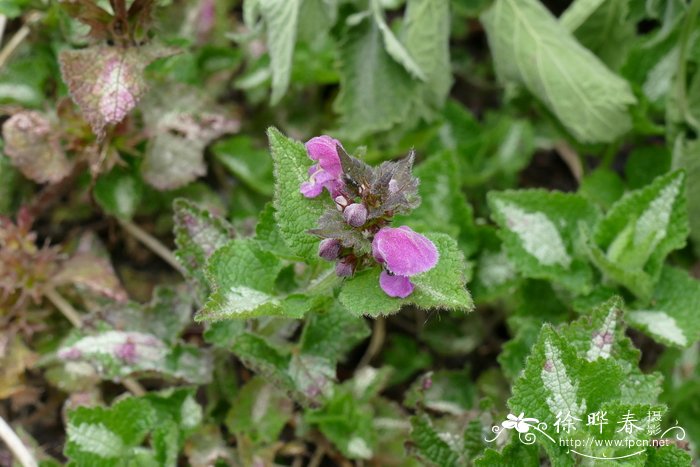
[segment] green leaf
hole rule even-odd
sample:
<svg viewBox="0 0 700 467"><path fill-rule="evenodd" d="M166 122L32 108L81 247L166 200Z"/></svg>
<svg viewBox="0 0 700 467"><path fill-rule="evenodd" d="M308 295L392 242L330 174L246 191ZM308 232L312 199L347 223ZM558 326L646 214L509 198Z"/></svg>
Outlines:
<svg viewBox="0 0 700 467"><path fill-rule="evenodd" d="M422 274L412 277L411 281L415 284L415 291L405 299L389 297L379 286L380 268L374 268L361 272L344 283L339 296L340 303L349 311L357 316L364 315L374 317L398 312L403 305L412 304L425 309L442 308L452 310L470 311L473 307L472 299L465 286L465 267L464 258L455 241L446 234L426 234L436 246L441 256L436 267Z"/></svg>
<svg viewBox="0 0 700 467"><path fill-rule="evenodd" d="M629 188L634 189L642 188L650 183L657 177L669 172L671 165L672 154L665 146L640 146L631 151L625 165L625 177ZM687 170L689 177L691 172Z"/></svg>
<svg viewBox="0 0 700 467"><path fill-rule="evenodd" d="M333 396L321 409L306 411L304 418L307 423L317 425L320 431L346 456L352 459L371 459L374 453L377 433L373 425L373 414L370 407L361 400L353 395L349 389L343 386L336 389Z"/></svg>
<svg viewBox="0 0 700 467"><path fill-rule="evenodd" d="M607 65L615 71L620 68L636 38L636 30L634 22L629 19L629 0L577 0L571 4L561 16L559 22L564 28L573 33L581 44L596 54Z"/></svg>
<svg viewBox="0 0 700 467"><path fill-rule="evenodd" d="M143 183L140 179L130 172L121 168L116 168L107 174L100 177L97 181L94 188L94 196L97 203L109 214L126 219L130 219L134 214L140 205L144 190Z"/></svg>
<svg viewBox="0 0 700 467"><path fill-rule="evenodd" d="M304 328L301 338L301 350L304 354L320 356L324 356L334 362L342 359L361 342L370 335L370 330L365 320L358 318L347 313L342 307L336 305L331 307L326 313L317 313L310 316Z"/></svg>
<svg viewBox="0 0 700 467"><path fill-rule="evenodd" d="M259 0L259 8L266 26L267 43L270 56L270 61L272 73L272 86L271 105L277 104L287 91L292 69L292 61L296 40L298 19L301 0Z"/></svg>
<svg viewBox="0 0 700 467"><path fill-rule="evenodd" d="M358 24L350 28L340 50L341 89L334 103L334 110L341 114L340 125L343 133L350 139L358 139L366 135L387 130L407 119L412 107L412 98L416 83L401 66L386 51L383 44L381 30L373 18L365 18Z"/></svg>
<svg viewBox="0 0 700 467"><path fill-rule="evenodd" d="M262 249L253 239L234 239L214 253L208 262L207 275L212 292L204 306L195 317L196 321L230 319L243 319L259 316L284 315L284 310L282 303L283 297L277 295L275 288L275 281L283 265L275 255Z"/></svg>
<svg viewBox="0 0 700 467"><path fill-rule="evenodd" d="M488 193L488 202L494 219L500 228L499 232L509 259L524 277L547 279L560 283L576 292L584 292L590 288L593 276L581 246L580 225L592 226L599 213L589 201L578 195L533 189L531 190L516 190Z"/></svg>
<svg viewBox="0 0 700 467"><path fill-rule="evenodd" d="M226 418L226 425L229 431L238 436L245 433L254 443L271 444L277 440L285 424L291 419L293 411L293 402L287 398L285 393L261 377L255 377L245 384L232 402L231 409Z"/></svg>
<svg viewBox="0 0 700 467"><path fill-rule="evenodd" d="M67 432L67 440L64 453L71 461L71 465L82 466L111 466L124 465L124 461L128 461L136 456L137 450L155 423L156 415L153 409L146 400L130 397L120 401L109 408L93 407L80 407L68 413Z"/></svg>
<svg viewBox="0 0 700 467"><path fill-rule="evenodd" d="M7 215L13 206L17 182L20 180L17 171L12 166L8 157L2 154L2 142L0 142L0 215Z"/></svg>
<svg viewBox="0 0 700 467"><path fill-rule="evenodd" d="M581 142L611 142L631 128L631 121L627 108L636 102L627 82L613 73L594 55L578 43L538 0L497 0L489 10L482 14L481 19L487 33L499 78L523 84L551 110L568 130Z"/></svg>
<svg viewBox="0 0 700 467"><path fill-rule="evenodd" d="M599 168L583 177L578 192L594 203L603 208L608 208L624 194L625 190L625 185L619 175L611 170L603 168Z"/></svg>
<svg viewBox="0 0 700 467"><path fill-rule="evenodd" d="M499 452L493 449L486 449L483 455L475 460L475 466L480 467L531 467L540 465L540 461L539 450L536 445L527 445L521 442L515 437L511 442L503 448L503 452Z"/></svg>
<svg viewBox="0 0 700 467"><path fill-rule="evenodd" d="M449 43L450 31L450 0L409 0L407 4L401 40L417 65L426 75L425 84L421 86L422 92L427 95L427 101L439 109L443 106L453 82L451 69Z"/></svg>
<svg viewBox="0 0 700 467"><path fill-rule="evenodd" d="M312 165L302 144L286 137L274 128L269 128L268 134L274 166L275 182L274 205L276 218L280 235L293 253L308 261L317 261L318 239L306 232L314 227L323 211L323 204L321 199L307 199L300 192L300 186L303 182L308 180L308 168Z"/></svg>
<svg viewBox="0 0 700 467"><path fill-rule="evenodd" d="M206 295L208 287L204 271L205 264L210 256L217 250L222 247L233 237L234 233L232 226L223 219L214 215L207 210L184 198L178 198L173 202L174 220L173 229L177 248L175 254L190 280L197 289L202 300Z"/></svg>
<svg viewBox="0 0 700 467"><path fill-rule="evenodd" d="M305 406L318 406L330 389L330 379L335 377L335 368L328 367L329 361L320 362L303 355L292 355L288 350L270 342L261 336L250 333L245 333L238 337L233 346L232 350L245 365L276 385L286 390L296 401Z"/></svg>
<svg viewBox="0 0 700 467"><path fill-rule="evenodd" d="M254 147L252 139L246 136L235 136L216 143L211 149L216 158L234 175L246 184L251 189L268 196L273 195L272 160L266 150Z"/></svg>
<svg viewBox="0 0 700 467"><path fill-rule="evenodd" d="M660 342L669 345L679 347L689 347L700 339L700 317L697 312L697 307L700 302L700 282L689 275L686 271L668 266L664 266L651 298L648 302L641 301L635 304L634 308L626 315L631 325L642 330Z"/></svg>
<svg viewBox="0 0 700 467"><path fill-rule="evenodd" d="M374 20L382 35L384 46L386 51L393 59L404 67L406 71L416 78L425 81L426 77L425 73L415 61L409 52L405 47L396 37L386 22L384 16L379 0L369 0L373 14Z"/></svg>
<svg viewBox="0 0 700 467"><path fill-rule="evenodd" d="M255 231L255 239L262 249L273 253L279 257L291 260L298 260L298 257L292 253L282 237L281 233L277 226L276 215L276 211L272 203L267 203L262 211L259 215Z"/></svg>
<svg viewBox="0 0 700 467"><path fill-rule="evenodd" d="M606 277L626 287L639 297L645 298L649 296L660 273L663 262L668 253L685 245L689 231L685 197L685 177L683 172L677 171L657 178L653 183L642 189L628 193L611 207L610 211L596 225L588 245L590 259Z"/></svg>
<svg viewBox="0 0 700 467"><path fill-rule="evenodd" d="M687 175L686 194L688 209L688 218L690 230L690 237L693 243L696 254L700 254L700 142L696 140L694 141L685 141L680 136L674 145L673 158L675 166L684 169Z"/></svg>
<svg viewBox="0 0 700 467"><path fill-rule="evenodd" d="M427 465L444 467L448 467L462 465L462 460L460 454L441 437L439 432L434 427L427 415L422 414L410 418L412 427L410 438L412 445L411 451L416 457Z"/></svg>

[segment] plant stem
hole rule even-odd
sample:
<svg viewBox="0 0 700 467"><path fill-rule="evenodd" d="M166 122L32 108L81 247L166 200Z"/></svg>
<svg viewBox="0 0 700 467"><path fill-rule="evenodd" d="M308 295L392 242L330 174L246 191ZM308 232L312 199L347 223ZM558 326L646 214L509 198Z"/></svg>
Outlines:
<svg viewBox="0 0 700 467"><path fill-rule="evenodd" d="M23 42L30 33L30 29L29 25L39 19L41 15L36 12L29 14L25 23L12 37L0 51L0 69L2 69L6 62L19 45ZM2 27L4 33L4 23ZM0 40L2 39L2 35L0 35ZM3 23L6 22L6 17L5 20Z"/></svg>
<svg viewBox="0 0 700 467"><path fill-rule="evenodd" d="M554 148L568 167L576 181L580 184L583 174L583 167L579 155L566 141L561 140L554 143Z"/></svg>
<svg viewBox="0 0 700 467"><path fill-rule="evenodd" d="M688 9L679 40L680 47L679 52L679 59L676 77L676 91L678 103L682 116L695 130L700 130L700 123L690 112L687 104L686 87L686 69L688 48L692 34L700 12L700 0L693 0Z"/></svg>
<svg viewBox="0 0 700 467"><path fill-rule="evenodd" d="M61 295L53 288L49 288L43 292L45 297L61 311L64 316L72 323L74 327L81 329L83 326L83 321L80 315L74 307ZM147 391L137 381L131 378L126 378L121 382L127 389L135 395L138 396L144 395Z"/></svg>
<svg viewBox="0 0 700 467"><path fill-rule="evenodd" d="M375 319L371 338L365 353L358 364L357 368L358 370L368 365L374 357L381 349L384 343L386 332L386 323L384 317L379 317Z"/></svg>
<svg viewBox="0 0 700 467"><path fill-rule="evenodd" d="M132 222L124 219L117 219L121 226L128 232L162 259L169 264L179 272L184 274L184 270L177 259L171 251L157 239Z"/></svg>
<svg viewBox="0 0 700 467"><path fill-rule="evenodd" d="M5 420L0 415L0 437L7 446L18 461L23 467L36 467L38 464L33 455Z"/></svg>
<svg viewBox="0 0 700 467"><path fill-rule="evenodd" d="M7 17L4 15L0 15L0 43L1 45L4 34L5 28L7 21Z"/></svg>
<svg viewBox="0 0 700 467"><path fill-rule="evenodd" d="M43 293L55 307L59 309L62 313L71 323L75 327L79 329L82 328L83 324L81 316L70 303L66 300L53 288L49 288Z"/></svg>

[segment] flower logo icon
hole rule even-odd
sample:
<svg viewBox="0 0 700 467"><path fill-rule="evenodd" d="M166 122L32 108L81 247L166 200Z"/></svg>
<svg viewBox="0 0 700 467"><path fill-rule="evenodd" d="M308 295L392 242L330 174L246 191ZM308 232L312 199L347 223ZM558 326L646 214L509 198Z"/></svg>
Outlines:
<svg viewBox="0 0 700 467"><path fill-rule="evenodd" d="M527 433L531 427L530 423L538 423L540 420L533 418L525 418L523 413L516 417L514 414L507 414L507 420L503 421L502 424L503 428L507 429L511 429L515 428L519 433Z"/></svg>

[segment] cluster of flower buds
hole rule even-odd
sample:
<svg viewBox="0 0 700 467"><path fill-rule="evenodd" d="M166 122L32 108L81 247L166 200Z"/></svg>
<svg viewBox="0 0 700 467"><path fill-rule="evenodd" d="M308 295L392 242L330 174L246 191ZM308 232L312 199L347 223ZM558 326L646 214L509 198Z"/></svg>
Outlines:
<svg viewBox="0 0 700 467"><path fill-rule="evenodd" d="M325 190L329 193L336 206L327 210L320 218L318 227L309 232L322 238L319 248L319 256L328 261L335 261L337 276L350 277L359 269L380 265L383 269L380 278L380 286L389 296L404 298L413 293L414 285L409 277L431 270L438 262L438 252L434 244L427 238L406 226L395 228L390 226L392 218L398 213L406 213L415 208L420 202L417 191L418 181L411 173L414 157L412 153L402 160L395 162L386 162L375 168L347 154L339 142L328 136L314 137L305 144L309 158L316 162L309 170L309 181L302 183L299 191L308 198L318 197Z"/></svg>

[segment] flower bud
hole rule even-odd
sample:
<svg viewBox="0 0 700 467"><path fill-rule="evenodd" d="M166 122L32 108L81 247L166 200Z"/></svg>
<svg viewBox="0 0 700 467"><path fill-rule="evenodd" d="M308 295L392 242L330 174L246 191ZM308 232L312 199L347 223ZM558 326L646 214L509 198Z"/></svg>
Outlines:
<svg viewBox="0 0 700 467"><path fill-rule="evenodd" d="M353 275L356 266L354 257L347 257L337 261L335 270L337 276L342 277L349 277Z"/></svg>
<svg viewBox="0 0 700 467"><path fill-rule="evenodd" d="M346 207L343 213L344 218L349 225L353 227L359 227L365 224L367 217L368 212L366 207L362 204L358 203L353 203Z"/></svg>
<svg viewBox="0 0 700 467"><path fill-rule="evenodd" d="M334 198L334 199L337 209L342 212L348 205L349 202L345 196L341 195L340 195Z"/></svg>
<svg viewBox="0 0 700 467"><path fill-rule="evenodd" d="M339 255L341 247L340 242L336 239L329 238L321 241L319 246L318 255L322 258L328 261L333 261L337 259Z"/></svg>

